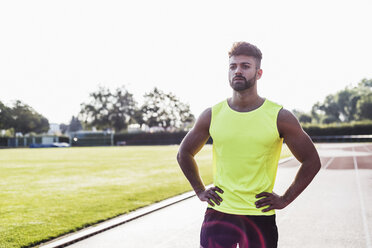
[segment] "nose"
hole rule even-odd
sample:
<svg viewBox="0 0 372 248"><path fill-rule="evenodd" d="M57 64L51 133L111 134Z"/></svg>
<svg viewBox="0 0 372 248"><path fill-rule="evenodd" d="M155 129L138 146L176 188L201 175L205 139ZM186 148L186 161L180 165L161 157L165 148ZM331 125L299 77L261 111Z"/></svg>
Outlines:
<svg viewBox="0 0 372 248"><path fill-rule="evenodd" d="M235 70L235 75L242 75L242 72L240 66L237 66Z"/></svg>

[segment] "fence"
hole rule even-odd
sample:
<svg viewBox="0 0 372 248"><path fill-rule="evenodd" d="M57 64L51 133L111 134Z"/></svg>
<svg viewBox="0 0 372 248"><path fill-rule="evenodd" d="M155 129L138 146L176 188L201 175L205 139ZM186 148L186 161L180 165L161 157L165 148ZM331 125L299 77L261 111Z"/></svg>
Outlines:
<svg viewBox="0 0 372 248"><path fill-rule="evenodd" d="M70 133L70 138L69 142L71 146L113 146L114 144L114 134L113 132L103 131L77 131L79 132L74 132Z"/></svg>
<svg viewBox="0 0 372 248"><path fill-rule="evenodd" d="M77 133L72 133L70 137L59 137L55 136L41 137L26 137L8 138L0 137L0 147L28 147L32 144L44 144L56 142L64 142L68 143L72 146L103 146L126 145L169 145L180 144L182 140L187 133L186 132L170 133L156 133L116 134L108 132L81 132ZM310 136L314 143L357 142L372 142L372 135L335 135L331 136ZM207 143L212 144L212 139L210 138Z"/></svg>
<svg viewBox="0 0 372 248"><path fill-rule="evenodd" d="M334 143L339 142L337 143L356 142L372 142L372 135L336 135L332 136L311 136L311 139L316 143Z"/></svg>
<svg viewBox="0 0 372 248"><path fill-rule="evenodd" d="M119 134L115 134L114 139L115 146L116 145L171 145L180 144L187 133L188 132L175 132L171 133L167 132L160 132L156 133L135 133ZM210 138L207 142L208 144L212 144L212 139Z"/></svg>
<svg viewBox="0 0 372 248"><path fill-rule="evenodd" d="M31 137L11 137L13 138L1 137L0 140L0 147L28 147L32 145L33 144L49 144L57 142L64 142L68 143L69 142L69 138L68 137L60 136L33 136Z"/></svg>

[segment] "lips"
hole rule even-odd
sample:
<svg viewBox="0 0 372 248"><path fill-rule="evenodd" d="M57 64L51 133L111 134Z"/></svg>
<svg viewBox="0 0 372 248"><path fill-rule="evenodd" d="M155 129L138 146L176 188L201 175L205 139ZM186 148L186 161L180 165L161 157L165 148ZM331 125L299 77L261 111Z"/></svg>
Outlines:
<svg viewBox="0 0 372 248"><path fill-rule="evenodd" d="M234 80L232 81L243 81L246 79L242 77L236 77L232 79Z"/></svg>

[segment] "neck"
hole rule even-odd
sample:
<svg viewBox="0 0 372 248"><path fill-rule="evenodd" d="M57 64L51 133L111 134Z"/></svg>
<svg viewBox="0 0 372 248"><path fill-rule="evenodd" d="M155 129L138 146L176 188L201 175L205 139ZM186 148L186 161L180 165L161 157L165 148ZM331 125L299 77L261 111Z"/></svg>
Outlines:
<svg viewBox="0 0 372 248"><path fill-rule="evenodd" d="M264 99L257 94L257 90L255 86L251 88L244 91L235 91L234 89L232 97L228 101L231 108L237 111L241 112L245 112L253 110L257 108L263 104L264 100Z"/></svg>

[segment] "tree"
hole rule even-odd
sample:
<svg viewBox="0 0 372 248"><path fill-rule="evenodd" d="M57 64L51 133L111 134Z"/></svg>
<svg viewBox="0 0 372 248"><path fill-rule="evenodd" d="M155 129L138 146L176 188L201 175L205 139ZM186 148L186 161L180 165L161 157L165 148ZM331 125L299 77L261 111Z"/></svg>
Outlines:
<svg viewBox="0 0 372 248"><path fill-rule="evenodd" d="M365 79L365 78L361 80L362 81L358 83L358 88L362 88L361 89L365 88L369 88L370 91L372 88L372 79Z"/></svg>
<svg viewBox="0 0 372 248"><path fill-rule="evenodd" d="M339 122L339 119L333 116L329 116L325 115L327 116L323 116L322 121L322 123L327 124L329 124Z"/></svg>
<svg viewBox="0 0 372 248"><path fill-rule="evenodd" d="M328 95L325 100L323 104L319 105L319 110L323 111L326 117L327 115L328 119L337 121L338 123L340 120L340 108L336 100L335 95Z"/></svg>
<svg viewBox="0 0 372 248"><path fill-rule="evenodd" d="M302 123L311 123L312 121L312 117L310 115L306 114L301 114L299 117L299 121Z"/></svg>
<svg viewBox="0 0 372 248"><path fill-rule="evenodd" d="M356 115L357 109L356 110L357 103L360 98L360 94L359 96L358 91L356 88L348 89L350 88L346 88L343 90L338 92L335 97L336 98L336 102L339 106L340 118L343 121L348 122L352 121L356 119Z"/></svg>
<svg viewBox="0 0 372 248"><path fill-rule="evenodd" d="M32 132L38 133L47 132L49 129L49 121L43 116L35 111L33 108L26 104L21 102L22 101L17 100L11 109L12 124L10 125L14 128L15 132L20 132L24 134Z"/></svg>
<svg viewBox="0 0 372 248"><path fill-rule="evenodd" d="M116 89L114 96L114 100L112 108L110 111L108 119L116 131L127 129L129 124L135 123L136 119L135 117L136 109L136 103L132 94L127 91L124 87Z"/></svg>
<svg viewBox="0 0 372 248"><path fill-rule="evenodd" d="M69 125L68 126L68 131L70 132L74 132L79 131L83 129L80 121L77 117L74 116L73 115Z"/></svg>
<svg viewBox="0 0 372 248"><path fill-rule="evenodd" d="M82 103L81 105L80 118L84 121L91 126L94 126L101 129L105 129L110 128L115 129L115 131L120 131L127 128L128 124L135 122L134 116L136 108L136 103L134 99L132 94L127 91L124 86L117 88L113 94L109 89L101 86L97 91L90 94L91 99L89 103Z"/></svg>
<svg viewBox="0 0 372 248"><path fill-rule="evenodd" d="M339 91L335 94L331 94L326 97L323 103L319 102L313 105L311 113L313 118L319 122L327 123L340 122L347 122L369 118L367 113L369 109L368 104L369 100L368 95L372 94L372 80L363 79L357 86L353 87L347 87L343 90Z"/></svg>
<svg viewBox="0 0 372 248"><path fill-rule="evenodd" d="M11 128L12 124L12 122L11 109L5 105L0 101L0 129L7 129Z"/></svg>
<svg viewBox="0 0 372 248"><path fill-rule="evenodd" d="M148 127L178 128L182 127L185 123L189 123L194 121L194 117L190 110L189 105L181 102L174 94L170 93L165 93L157 88L155 87L152 91L144 95L144 103L141 109L143 121Z"/></svg>
<svg viewBox="0 0 372 248"><path fill-rule="evenodd" d="M64 134L68 131L69 125L63 124L64 123L60 124L60 129L62 134Z"/></svg>
<svg viewBox="0 0 372 248"><path fill-rule="evenodd" d="M312 119L315 120L316 123L320 123L321 121L322 116L323 114L321 110L320 112L320 104L322 103L318 102L316 103L312 106L311 113L310 111Z"/></svg>
<svg viewBox="0 0 372 248"><path fill-rule="evenodd" d="M299 110L295 109L293 109L292 112L301 123L311 123L312 121L312 117L311 115Z"/></svg>
<svg viewBox="0 0 372 248"><path fill-rule="evenodd" d="M108 128L109 126L108 115L110 106L112 99L112 95L109 89L104 87L100 86L98 91L90 93L90 102L86 104L82 102L81 107L80 116L86 123L99 128Z"/></svg>
<svg viewBox="0 0 372 248"><path fill-rule="evenodd" d="M358 102L357 107L357 113L360 120L367 119L372 119L372 93L370 93L370 94L362 96Z"/></svg>

